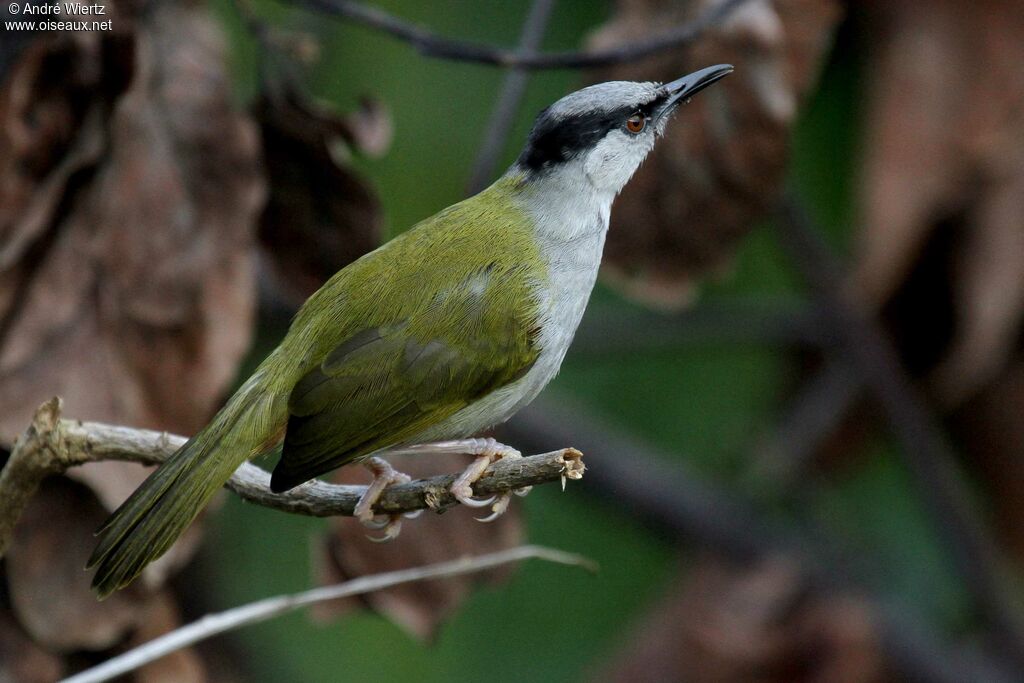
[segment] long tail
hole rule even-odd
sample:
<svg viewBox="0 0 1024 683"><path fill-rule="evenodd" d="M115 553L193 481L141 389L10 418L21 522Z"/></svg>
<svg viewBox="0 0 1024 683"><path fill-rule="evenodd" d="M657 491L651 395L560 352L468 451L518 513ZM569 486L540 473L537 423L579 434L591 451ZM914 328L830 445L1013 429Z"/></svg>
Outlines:
<svg viewBox="0 0 1024 683"><path fill-rule="evenodd" d="M168 550L240 464L257 453L273 432L268 413L269 397L260 394L254 376L228 403L205 428L188 441L145 480L135 492L120 506L97 532L100 539L86 567L97 567L91 584L101 599L135 579L147 565Z"/></svg>

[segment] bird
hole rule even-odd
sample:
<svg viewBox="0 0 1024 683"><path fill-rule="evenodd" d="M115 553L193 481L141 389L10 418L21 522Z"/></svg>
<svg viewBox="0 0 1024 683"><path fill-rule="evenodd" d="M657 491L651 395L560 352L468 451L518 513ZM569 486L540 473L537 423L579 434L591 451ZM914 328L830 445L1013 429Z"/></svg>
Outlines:
<svg viewBox="0 0 1024 683"><path fill-rule="evenodd" d="M476 435L504 421L532 401L557 373L583 315L598 274L613 201L651 151L680 104L733 71L729 64L707 67L670 82L611 81L592 85L564 96L538 114L521 154L505 173L488 188L437 213L338 271L299 308L284 338L206 426L161 464L104 523L86 568L95 568L91 586L101 599L134 581L148 564L165 553L242 463L253 457L281 451L269 485L281 493L346 464L363 463L375 476L353 512L365 525L384 529L384 540L399 534L401 517L376 518L372 507L387 486L409 480L389 465L386 457L401 454L463 453L475 459L450 487L460 504L492 508L487 522L508 508L509 494L481 501L473 497L472 483L497 459L522 457L513 447Z"/></svg>

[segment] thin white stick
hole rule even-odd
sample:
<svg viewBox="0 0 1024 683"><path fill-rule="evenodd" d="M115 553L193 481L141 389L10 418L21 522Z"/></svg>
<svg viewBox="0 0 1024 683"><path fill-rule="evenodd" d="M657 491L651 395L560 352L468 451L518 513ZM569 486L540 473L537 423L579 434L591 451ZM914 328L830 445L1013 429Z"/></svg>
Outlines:
<svg viewBox="0 0 1024 683"><path fill-rule="evenodd" d="M497 552L419 567L362 577L330 586L321 587L294 594L268 598L222 612L206 615L198 620L152 640L96 666L65 679L61 683L102 683L137 669L159 658L221 633L267 620L315 603L372 592L404 583L474 573L509 563L534 558L596 571L596 563L583 556L547 547L528 545Z"/></svg>

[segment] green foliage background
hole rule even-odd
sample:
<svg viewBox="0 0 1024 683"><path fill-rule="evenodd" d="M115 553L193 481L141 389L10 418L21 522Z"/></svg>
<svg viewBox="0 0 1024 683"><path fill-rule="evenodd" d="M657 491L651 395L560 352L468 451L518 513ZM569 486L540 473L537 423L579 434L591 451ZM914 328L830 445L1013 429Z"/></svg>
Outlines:
<svg viewBox="0 0 1024 683"><path fill-rule="evenodd" d="M530 541L580 552L601 562L599 576L534 563L521 567L508 584L476 593L431 644L419 644L385 619L362 612L322 626L300 614L248 629L232 637L252 665L247 677L259 681L466 680L578 680L596 672L630 636L631 628L690 555L605 500L589 497L572 486L566 495L542 486L524 501ZM383 99L394 114L395 136L391 151L381 160L356 162L380 191L392 235L460 199L503 73L495 69L421 58L408 47L378 34L259 2L260 15L322 36L322 59L310 74L310 90L347 111L366 93ZM625 357L577 358L570 352L563 372L547 391L581 400L615 426L635 432L709 478L741 491L751 447L778 418L796 370L795 360L772 348L723 344L686 346ZM787 520L814 519L879 572L877 588L898 594L942 627L953 628L967 620L964 598L886 435L880 434L855 464L817 484L816 491L796 505L777 504L765 512ZM856 164L861 42L854 20L844 26L820 87L804 110L793 143L792 180L838 248L844 246L852 216L851 188ZM310 542L323 523L247 506L232 498L210 522L201 570L210 577L209 607L219 608L311 586ZM515 44L527 2L480 3L469 0L386 0L374 4L447 35L508 45ZM703 301L751 300L784 301L801 297L800 285L776 245L769 226L760 227L746 242L731 278L705 286ZM561 0L554 14L545 49L574 49L612 10L608 4L583 0ZM562 71L535 74L505 156L513 160L536 111L580 84L578 73ZM256 84L256 51L227 1L214 4L232 38L240 99L250 96ZM589 310L611 316L632 307L609 291L598 290ZM274 343L283 330L267 329L254 360Z"/></svg>

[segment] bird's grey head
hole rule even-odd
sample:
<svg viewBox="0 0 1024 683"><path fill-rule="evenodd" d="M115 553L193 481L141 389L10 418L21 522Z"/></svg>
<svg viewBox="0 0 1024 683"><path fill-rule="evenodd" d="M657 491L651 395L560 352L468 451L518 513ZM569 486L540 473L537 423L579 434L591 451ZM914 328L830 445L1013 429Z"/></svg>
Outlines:
<svg viewBox="0 0 1024 683"><path fill-rule="evenodd" d="M565 174L581 175L599 192L618 193L653 148L656 138L663 133L669 119L680 103L732 71L730 65L718 65L701 70L669 83L618 81L596 84L563 97L538 115L525 148L517 161L517 166L534 179Z"/></svg>

